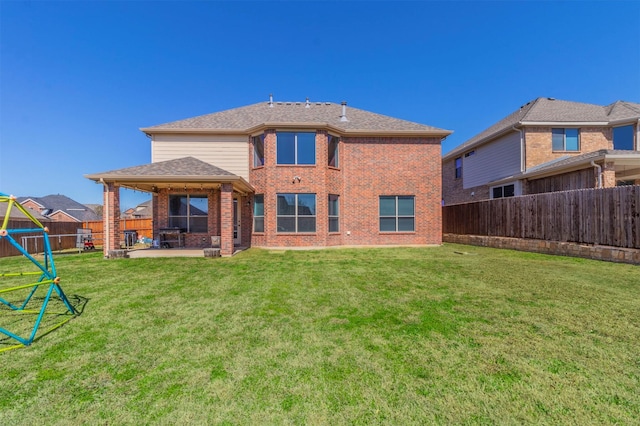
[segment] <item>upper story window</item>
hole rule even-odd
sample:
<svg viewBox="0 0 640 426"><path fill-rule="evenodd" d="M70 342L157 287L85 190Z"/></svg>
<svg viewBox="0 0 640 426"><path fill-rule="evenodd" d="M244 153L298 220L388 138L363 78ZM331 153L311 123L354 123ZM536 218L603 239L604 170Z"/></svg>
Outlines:
<svg viewBox="0 0 640 426"><path fill-rule="evenodd" d="M620 150L634 150L634 125L629 125L627 126L615 127L613 130L613 149Z"/></svg>
<svg viewBox="0 0 640 426"><path fill-rule="evenodd" d="M328 135L328 167L339 167L339 155L338 157L339 150L339 146L338 144L339 140L338 136Z"/></svg>
<svg viewBox="0 0 640 426"><path fill-rule="evenodd" d="M187 232L196 233L206 233L208 229L208 200L207 196L185 195L169 195L169 227L174 227L179 228Z"/></svg>
<svg viewBox="0 0 640 426"><path fill-rule="evenodd" d="M580 151L579 134L579 128L552 128L552 151Z"/></svg>
<svg viewBox="0 0 640 426"><path fill-rule="evenodd" d="M252 140L254 151L254 156L253 167L259 167L264 166L265 159L264 156L264 134L257 136L253 137Z"/></svg>
<svg viewBox="0 0 640 426"><path fill-rule="evenodd" d="M463 158L459 157L455 159L455 178L461 178L462 176L462 159Z"/></svg>
<svg viewBox="0 0 640 426"><path fill-rule="evenodd" d="M277 164L282 165L316 165L316 152L315 133L299 132L277 132Z"/></svg>

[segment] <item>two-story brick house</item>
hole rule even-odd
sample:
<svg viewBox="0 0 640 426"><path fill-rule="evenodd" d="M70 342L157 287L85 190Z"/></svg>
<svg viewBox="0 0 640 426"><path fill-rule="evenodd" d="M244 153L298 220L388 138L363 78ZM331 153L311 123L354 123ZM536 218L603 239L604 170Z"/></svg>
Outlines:
<svg viewBox="0 0 640 426"><path fill-rule="evenodd" d="M222 255L231 255L236 247L287 247L357 245L441 244L441 141L452 132L329 102L276 102L270 101L141 129L151 138L151 163L87 176L104 185L105 201L104 217L108 238L105 244L105 255L119 246L119 187L151 192L153 198L154 235L166 228L179 228L188 247L208 247L212 237L220 237Z"/></svg>
<svg viewBox="0 0 640 426"><path fill-rule="evenodd" d="M446 205L486 199L564 190L614 186L618 184L632 183L640 180L640 126L640 104L621 101L605 106L558 100L550 98L538 98L528 103L443 156L443 200Z"/></svg>

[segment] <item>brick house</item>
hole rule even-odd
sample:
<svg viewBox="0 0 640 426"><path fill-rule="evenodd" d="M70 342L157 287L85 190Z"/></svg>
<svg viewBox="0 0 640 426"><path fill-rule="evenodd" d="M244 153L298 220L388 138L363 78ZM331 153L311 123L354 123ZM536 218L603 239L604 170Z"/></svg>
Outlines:
<svg viewBox="0 0 640 426"><path fill-rule="evenodd" d="M18 202L25 207L40 214L48 219L58 222L80 222L100 220L100 216L90 208L64 195L58 194L52 194L42 197L19 197Z"/></svg>
<svg viewBox="0 0 640 426"><path fill-rule="evenodd" d="M565 190L613 186L640 182L640 104L621 101L605 106L558 100L550 98L537 98L465 142L445 155L442 160L443 201L446 205L487 199Z"/></svg>
<svg viewBox="0 0 640 426"><path fill-rule="evenodd" d="M330 102L275 102L271 99L265 102L141 129L151 140L151 163L92 175L86 177L104 185L105 202L104 221L109 236L104 249L106 255L120 244L119 211L119 188L124 187L152 193L154 237L169 228L178 229L186 247L209 247L213 237L219 237L222 255L231 255L237 247L317 247L350 245L441 244L441 142L451 131L394 118Z"/></svg>

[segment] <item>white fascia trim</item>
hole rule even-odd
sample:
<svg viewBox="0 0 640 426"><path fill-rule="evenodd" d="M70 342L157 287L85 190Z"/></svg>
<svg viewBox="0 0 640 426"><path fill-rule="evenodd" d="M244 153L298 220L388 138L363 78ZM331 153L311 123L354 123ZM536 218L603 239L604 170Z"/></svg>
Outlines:
<svg viewBox="0 0 640 426"><path fill-rule="evenodd" d="M598 126L608 126L610 122L549 122L524 122L524 121L519 124L529 126L546 126L565 127L569 126L570 127L574 127L589 126L593 127Z"/></svg>

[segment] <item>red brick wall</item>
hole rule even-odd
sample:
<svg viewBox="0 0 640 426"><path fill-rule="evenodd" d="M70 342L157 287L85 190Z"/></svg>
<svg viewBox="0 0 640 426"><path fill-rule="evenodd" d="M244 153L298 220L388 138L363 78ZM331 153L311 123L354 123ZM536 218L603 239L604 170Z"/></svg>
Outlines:
<svg viewBox="0 0 640 426"><path fill-rule="evenodd" d="M339 145L339 168L328 168L328 140L326 131L319 131L316 136L316 166L276 165L276 133L268 130L265 134L265 166L257 168L251 167L250 182L258 194L264 194L265 210L265 232L252 234L252 245L269 247L351 245L418 244L441 244L441 183L440 138L341 138ZM316 193L316 232L308 234L277 233L276 193ZM415 195L416 212L415 233L379 233L379 199L379 195ZM328 234L328 194L340 195L340 232ZM251 148L249 158L253 166L253 152Z"/></svg>

